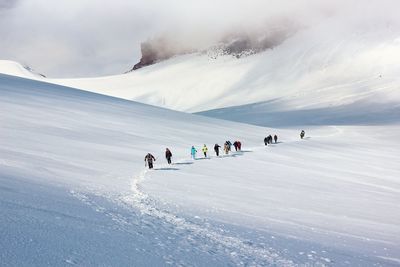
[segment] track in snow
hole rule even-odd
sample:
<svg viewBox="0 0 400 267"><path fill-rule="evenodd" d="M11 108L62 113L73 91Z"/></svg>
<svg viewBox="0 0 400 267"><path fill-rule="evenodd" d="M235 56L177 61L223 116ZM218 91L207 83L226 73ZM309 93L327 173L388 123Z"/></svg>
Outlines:
<svg viewBox="0 0 400 267"><path fill-rule="evenodd" d="M252 243L252 242L227 234L207 223L196 223L175 214L165 209L158 207L157 202L140 189L140 184L145 178L149 170L144 169L139 175L133 177L131 188L134 195L123 197L123 202L136 208L142 213L153 217L159 220L173 225L178 229L186 234L190 238L194 240L201 246L204 242L214 244L217 249L228 252L234 263L239 266L243 265L248 266L297 266L299 265L281 255L281 253L273 248L266 248ZM326 258L324 263L318 260L313 260L308 263L302 264L302 266L324 266L331 261ZM242 154L239 152L234 152L229 155L222 155L222 157L236 156ZM174 163L183 164L187 163L187 160L180 160ZM162 169L170 167L166 165L155 169ZM210 159L215 158L211 155Z"/></svg>

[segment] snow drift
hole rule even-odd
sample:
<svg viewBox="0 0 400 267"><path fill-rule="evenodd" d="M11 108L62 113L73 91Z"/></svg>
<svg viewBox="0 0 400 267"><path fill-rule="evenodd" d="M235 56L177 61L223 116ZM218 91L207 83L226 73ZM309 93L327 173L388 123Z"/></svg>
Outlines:
<svg viewBox="0 0 400 267"><path fill-rule="evenodd" d="M398 263L399 214L398 209L400 187L397 178L400 172L397 162L399 157L398 127L319 127L306 130L307 138L299 142L297 130L278 130L228 122L168 110L46 83L0 75L1 128L0 137L0 202L1 210L0 223L2 231L0 260L8 265L64 265L68 264L89 265L154 265L177 264L198 266L255 265L295 266L301 264L322 266L334 263L338 265L389 265ZM190 145L201 147L205 142L210 149L215 142L221 143L226 139L243 141L244 151L217 158L188 160ZM156 169L151 172L144 170L143 156L150 151L157 157ZM263 148L262 139L266 133L278 133L280 143ZM162 154L166 146L173 150L175 165L166 166Z"/></svg>

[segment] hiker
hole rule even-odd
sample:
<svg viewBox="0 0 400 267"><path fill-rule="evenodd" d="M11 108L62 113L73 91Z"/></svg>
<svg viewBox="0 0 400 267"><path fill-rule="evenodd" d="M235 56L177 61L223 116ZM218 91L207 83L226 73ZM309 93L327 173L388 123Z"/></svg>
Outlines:
<svg viewBox="0 0 400 267"><path fill-rule="evenodd" d="M229 149L230 151L229 146L225 141L224 148L225 154L228 155L229 153Z"/></svg>
<svg viewBox="0 0 400 267"><path fill-rule="evenodd" d="M197 151L194 146L192 146L191 151L191 155L192 159L196 160L194 159L196 159L196 155Z"/></svg>
<svg viewBox="0 0 400 267"><path fill-rule="evenodd" d="M222 147L217 144L214 145L214 150L217 156L219 156L219 148Z"/></svg>
<svg viewBox="0 0 400 267"><path fill-rule="evenodd" d="M305 131L303 129L300 134L301 139L303 139L305 135Z"/></svg>
<svg viewBox="0 0 400 267"><path fill-rule="evenodd" d="M208 149L205 143L202 149L203 154L204 152L204 157L208 157L207 156Z"/></svg>
<svg viewBox="0 0 400 267"><path fill-rule="evenodd" d="M166 147L165 156L167 160L168 164L171 164L172 160L171 162L172 154L172 152L167 148Z"/></svg>
<svg viewBox="0 0 400 267"><path fill-rule="evenodd" d="M235 151L238 151L238 141L235 141L233 144L233 145L235 149Z"/></svg>
<svg viewBox="0 0 400 267"><path fill-rule="evenodd" d="M232 143L228 140L227 142L226 140L226 143L228 147L228 151L232 151L231 150Z"/></svg>
<svg viewBox="0 0 400 267"><path fill-rule="evenodd" d="M274 136L275 145L277 142L278 138L276 134Z"/></svg>
<svg viewBox="0 0 400 267"><path fill-rule="evenodd" d="M272 144L272 135L269 135L268 138L268 143L271 144Z"/></svg>
<svg viewBox="0 0 400 267"><path fill-rule="evenodd" d="M156 161L155 157L152 154L148 153L145 157L144 162L145 160L145 167L147 162L149 169L153 169L153 161Z"/></svg>
<svg viewBox="0 0 400 267"><path fill-rule="evenodd" d="M266 146L268 145L268 137L265 137L264 140L265 147Z"/></svg>
<svg viewBox="0 0 400 267"><path fill-rule="evenodd" d="M237 141L237 146L239 151L241 151L241 145L242 145L240 141Z"/></svg>

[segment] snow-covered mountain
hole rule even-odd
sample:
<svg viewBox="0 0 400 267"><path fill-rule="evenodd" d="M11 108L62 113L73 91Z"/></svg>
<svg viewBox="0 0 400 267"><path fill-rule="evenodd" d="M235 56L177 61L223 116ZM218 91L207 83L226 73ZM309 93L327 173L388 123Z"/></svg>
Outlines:
<svg viewBox="0 0 400 267"><path fill-rule="evenodd" d="M125 74L105 77L74 79L45 79L45 81L81 89L177 110L195 112L220 109L202 114L266 125L272 121L262 121L251 114L243 114L241 106L246 105L260 115L293 113L300 114L321 110L326 114L326 122L333 118L336 111L361 115L372 106L372 111L382 114L381 108L398 111L400 96L398 88L400 73L399 61L400 55L400 43L399 26L395 22L375 21L373 25L347 22L340 24L335 21L326 20L321 24L299 29L273 48L249 56L239 57L221 54L216 57L212 49L205 51L176 56L153 65ZM235 118L230 116L238 110L242 115ZM0 72L10 73L5 67L0 65ZM24 70L18 75L32 78ZM306 118L304 123L316 124ZM222 108L233 107L233 110Z"/></svg>

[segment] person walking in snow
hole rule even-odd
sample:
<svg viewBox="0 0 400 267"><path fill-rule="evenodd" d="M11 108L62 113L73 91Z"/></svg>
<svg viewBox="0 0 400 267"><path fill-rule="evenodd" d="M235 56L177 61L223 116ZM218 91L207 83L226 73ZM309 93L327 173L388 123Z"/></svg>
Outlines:
<svg viewBox="0 0 400 267"><path fill-rule="evenodd" d="M167 148L166 147L165 156L169 165L170 164L172 163L172 152Z"/></svg>
<svg viewBox="0 0 400 267"><path fill-rule="evenodd" d="M224 151L227 156L229 153L229 145L226 143L224 143Z"/></svg>
<svg viewBox="0 0 400 267"><path fill-rule="evenodd" d="M208 157L207 156L208 149L205 143L202 149L202 151L204 155L204 157Z"/></svg>
<svg viewBox="0 0 400 267"><path fill-rule="evenodd" d="M277 142L278 138L276 134L274 136L275 145Z"/></svg>
<svg viewBox="0 0 400 267"><path fill-rule="evenodd" d="M240 141L237 141L237 146L239 151L241 151L241 147L242 145Z"/></svg>
<svg viewBox="0 0 400 267"><path fill-rule="evenodd" d="M268 145L268 137L265 137L264 140L265 147L266 146Z"/></svg>
<svg viewBox="0 0 400 267"><path fill-rule="evenodd" d="M155 157L150 153L148 153L145 157L144 162L145 160L145 166L148 165L149 169L153 169L153 161L156 161Z"/></svg>
<svg viewBox="0 0 400 267"><path fill-rule="evenodd" d="M228 142L227 140L225 144L227 145L228 149L228 151L232 151L231 150L232 143L228 140Z"/></svg>
<svg viewBox="0 0 400 267"><path fill-rule="evenodd" d="M214 150L216 154L216 156L219 156L219 150L221 146L220 146L217 144L214 145Z"/></svg>
<svg viewBox="0 0 400 267"><path fill-rule="evenodd" d="M192 145L191 151L191 155L192 159L196 160L194 159L196 159L196 155L197 151L195 147L193 146Z"/></svg>
<svg viewBox="0 0 400 267"><path fill-rule="evenodd" d="M268 138L268 143L271 144L272 144L272 138L273 140L272 135L269 135Z"/></svg>
<svg viewBox="0 0 400 267"><path fill-rule="evenodd" d="M233 144L233 145L235 149L235 151L238 151L239 149L239 142L237 141L236 140Z"/></svg>
<svg viewBox="0 0 400 267"><path fill-rule="evenodd" d="M303 129L300 134L301 139L303 139L305 135L305 131Z"/></svg>

